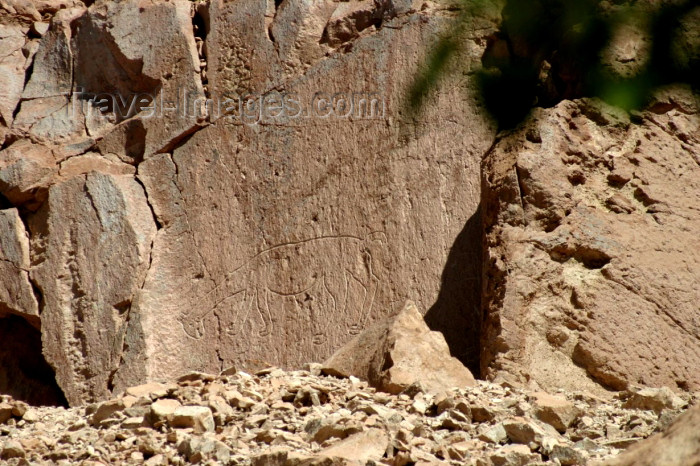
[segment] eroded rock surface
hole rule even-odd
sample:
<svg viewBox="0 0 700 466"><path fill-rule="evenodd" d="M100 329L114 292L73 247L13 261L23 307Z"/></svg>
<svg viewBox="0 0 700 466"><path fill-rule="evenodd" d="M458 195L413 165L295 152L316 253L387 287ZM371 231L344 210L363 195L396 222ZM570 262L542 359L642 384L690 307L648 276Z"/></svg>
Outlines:
<svg viewBox="0 0 700 466"><path fill-rule="evenodd" d="M149 155L137 170L162 229L156 235L150 271L134 305L141 318L143 349L132 347L124 359L135 363L116 375L129 381L129 370L167 379L190 369L219 369L231 362L244 366L252 360L270 361L292 368L311 358L320 362L372 322L397 312L409 296L428 312L430 325L445 331L450 344L478 334L478 262L461 261L448 268L449 254L467 256L478 234L478 183L475 177L480 157L489 145L495 130L475 105L469 79L448 92L438 93L418 121L406 120L402 110L405 94L428 43L444 23L437 13L407 13L389 21L394 26L368 30L346 51L331 51L314 61L287 69L276 55L305 45L298 34L322 37L323 29L314 27L301 33L279 32L287 6L281 5L271 26L274 44L263 27L267 4L249 1L236 3L213 2L209 7L206 43L208 91L213 99L227 95L234 99L255 95L255 112L210 114L211 124L185 140L171 153ZM353 114L347 118L319 109L319 99L331 99L338 91L353 101ZM260 98L295 99L296 110L282 115L259 110ZM476 66L481 46L468 40L464 57L467 67ZM475 368L477 349L463 347L456 355ZM458 282L460 291L438 300L441 287L454 290ZM250 10L245 27L236 24Z"/></svg>
<svg viewBox="0 0 700 466"><path fill-rule="evenodd" d="M700 322L696 306L700 297L700 256L696 247L700 216L700 121L697 96L682 87L661 92L648 111L633 117L592 100L566 101L550 109L536 109L528 122L500 139L485 160L483 176L485 223L485 303L487 315L483 335L482 370L489 378L539 386L545 389L602 386L621 390L635 384L692 389L700 388Z"/></svg>
<svg viewBox="0 0 700 466"><path fill-rule="evenodd" d="M130 323L132 299L144 281L149 262L150 247L157 230L143 189L132 177L101 174L93 172L52 186L49 190L47 203L30 220L34 265L30 273L43 295L43 309L41 314L43 350L47 359L56 370L57 380L70 404L80 404L86 400L107 397L112 387L114 373L120 365L127 327Z"/></svg>

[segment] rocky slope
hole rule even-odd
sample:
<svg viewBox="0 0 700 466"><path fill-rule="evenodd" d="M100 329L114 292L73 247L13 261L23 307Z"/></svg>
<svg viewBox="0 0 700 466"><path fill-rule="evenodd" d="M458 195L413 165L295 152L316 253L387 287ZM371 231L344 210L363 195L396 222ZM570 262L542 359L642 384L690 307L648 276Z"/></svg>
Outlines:
<svg viewBox="0 0 700 466"><path fill-rule="evenodd" d="M78 464L93 466L112 464L179 465L188 463L246 465L440 465L510 465L539 464L576 465L608 459L668 425L680 411L699 400L687 396L679 398L667 389L647 389L604 399L584 391L549 394L525 391L482 381L474 387L450 390L439 395L425 394L419 383L396 395L378 392L357 378L341 379L319 375L320 366L311 364L309 370L288 372L272 367L250 374L231 370L220 376L192 373L181 377L176 383L154 383L130 388L116 399L80 408L27 407L25 403L4 399L0 404L0 461L7 465Z"/></svg>

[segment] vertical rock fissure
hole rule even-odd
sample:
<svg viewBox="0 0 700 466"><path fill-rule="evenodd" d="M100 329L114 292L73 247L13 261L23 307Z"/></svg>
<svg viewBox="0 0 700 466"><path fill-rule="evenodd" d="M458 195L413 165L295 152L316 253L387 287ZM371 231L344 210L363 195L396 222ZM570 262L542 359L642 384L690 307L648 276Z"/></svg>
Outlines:
<svg viewBox="0 0 700 466"><path fill-rule="evenodd" d="M191 12L193 33L198 54L201 80L205 97L209 100L210 96L208 87L207 68L207 48L206 41L209 30L209 2L203 2L201 3L193 3Z"/></svg>

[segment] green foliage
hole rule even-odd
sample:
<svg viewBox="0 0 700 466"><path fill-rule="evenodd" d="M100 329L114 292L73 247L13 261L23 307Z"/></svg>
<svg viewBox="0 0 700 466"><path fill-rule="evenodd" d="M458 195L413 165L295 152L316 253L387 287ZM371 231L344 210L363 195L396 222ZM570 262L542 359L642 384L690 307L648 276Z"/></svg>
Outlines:
<svg viewBox="0 0 700 466"><path fill-rule="evenodd" d="M562 100L587 96L600 98L626 110L640 109L647 103L653 91L659 86L677 82L688 83L696 87L700 84L700 8L694 0L677 0L654 4L647 2L621 4L604 0L507 0L502 12L501 30L489 38L487 48L482 60L483 67L476 77L486 106L502 128L515 126L536 106L552 106ZM488 0L465 1L455 25L436 43L410 91L409 100L412 111L419 110L426 95L449 69L449 64L460 49L462 32L469 30L489 4ZM642 44L647 46L632 74L622 71L603 57L617 35L630 26L643 33Z"/></svg>

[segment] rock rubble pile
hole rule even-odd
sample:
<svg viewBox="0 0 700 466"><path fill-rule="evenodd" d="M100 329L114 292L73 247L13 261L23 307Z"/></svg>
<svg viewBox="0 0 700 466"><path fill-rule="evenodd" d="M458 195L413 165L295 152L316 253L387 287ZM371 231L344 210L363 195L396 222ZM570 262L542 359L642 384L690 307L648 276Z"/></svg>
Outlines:
<svg viewBox="0 0 700 466"><path fill-rule="evenodd" d="M231 369L217 376L193 371L172 383L152 383L129 388L117 398L79 408L35 407L4 397L0 403L0 460L8 465L79 464L90 466L113 464L180 465L188 464L261 465L465 465L582 464L606 460L670 424L684 409L698 401L694 396L679 397L666 388L623 392L606 399L584 392L532 392L479 380L475 387L457 388L436 395L427 393L418 382L396 395L380 392L355 377L341 378L321 375L321 365L309 364L306 370L288 372L271 366L252 374Z"/></svg>

